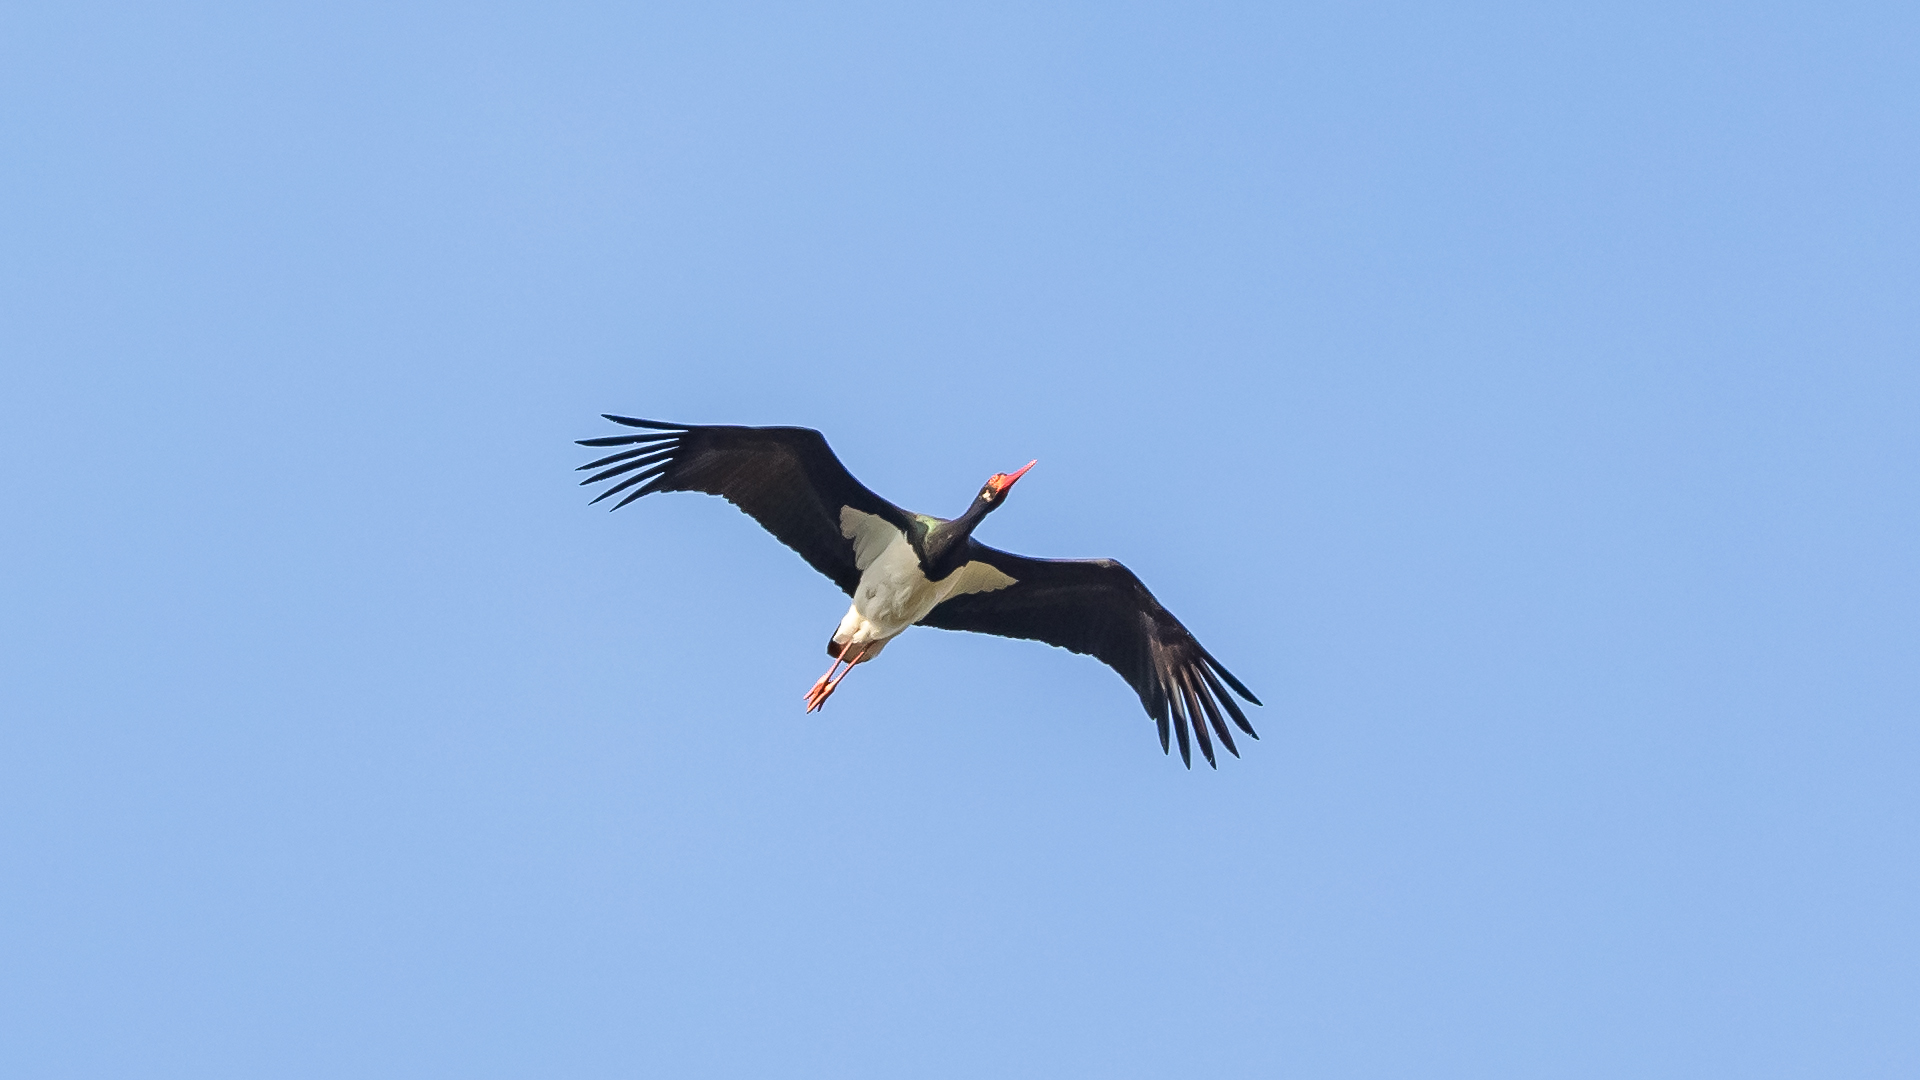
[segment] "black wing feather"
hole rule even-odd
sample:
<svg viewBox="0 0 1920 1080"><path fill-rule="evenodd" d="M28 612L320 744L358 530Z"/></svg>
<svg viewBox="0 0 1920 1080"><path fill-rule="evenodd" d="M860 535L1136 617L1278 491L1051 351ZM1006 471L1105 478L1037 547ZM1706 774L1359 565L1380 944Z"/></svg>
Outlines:
<svg viewBox="0 0 1920 1080"><path fill-rule="evenodd" d="M606 414L607 419L645 432L579 440L580 445L594 447L633 447L581 466L582 471L611 466L581 482L588 485L642 469L601 491L594 503L643 483L614 506L613 510L655 491L697 491L720 496L735 504L851 596L859 580L852 542L841 533L840 512L844 506L882 517L905 530L910 520L906 512L870 491L846 470L817 430L793 427L689 426Z"/></svg>
<svg viewBox="0 0 1920 1080"><path fill-rule="evenodd" d="M1186 763L1191 766L1189 726L1209 765L1216 764L1210 734L1217 734L1228 751L1239 756L1220 711L1222 707L1244 733L1259 738L1221 681L1253 705L1261 702L1211 656L1130 570L1114 560L1050 560L1027 558L971 542L969 559L988 563L1015 580L1015 584L994 591L964 594L942 602L922 621L922 625L1040 641L1097 658L1117 671L1136 691L1146 712L1155 722L1166 753L1170 726Z"/></svg>

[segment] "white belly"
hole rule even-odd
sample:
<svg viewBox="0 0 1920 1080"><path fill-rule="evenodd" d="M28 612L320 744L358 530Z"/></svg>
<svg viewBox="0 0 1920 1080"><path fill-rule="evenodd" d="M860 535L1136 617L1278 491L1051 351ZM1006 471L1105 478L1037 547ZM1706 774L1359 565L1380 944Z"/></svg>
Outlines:
<svg viewBox="0 0 1920 1080"><path fill-rule="evenodd" d="M898 529L876 517L844 507L841 513L842 533L855 542L857 564L863 572L850 607L833 636L834 643L872 645L865 656L876 656L883 644L927 616L940 602L953 595L999 589L1015 584L1015 579L982 562L969 562L938 583L927 580L911 545Z"/></svg>
<svg viewBox="0 0 1920 1080"><path fill-rule="evenodd" d="M927 580L909 543L896 531L895 537L864 570L849 610L834 636L835 642L863 644L880 641L896 636L928 614L944 597L946 582L936 583Z"/></svg>

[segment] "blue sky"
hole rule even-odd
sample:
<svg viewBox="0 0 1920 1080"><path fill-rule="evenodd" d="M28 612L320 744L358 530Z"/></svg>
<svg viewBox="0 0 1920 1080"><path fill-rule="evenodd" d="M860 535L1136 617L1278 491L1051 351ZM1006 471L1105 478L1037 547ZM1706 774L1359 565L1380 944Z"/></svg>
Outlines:
<svg viewBox="0 0 1920 1080"><path fill-rule="evenodd" d="M997 5L950 12L881 5L73 5L0 15L0 770L0 1054L20 1076L1913 1076L1919 1068L1920 569L1920 213L1920 21L1911 5ZM683 421L812 425L868 485L916 511L957 514L988 474L1040 459L981 539L1032 555L1120 557L1266 702L1241 759L1189 772L1165 756L1126 685L1091 660L1033 644L915 630L848 682L820 716L800 711L846 598L722 501L682 494L591 510L571 471L605 410Z"/></svg>

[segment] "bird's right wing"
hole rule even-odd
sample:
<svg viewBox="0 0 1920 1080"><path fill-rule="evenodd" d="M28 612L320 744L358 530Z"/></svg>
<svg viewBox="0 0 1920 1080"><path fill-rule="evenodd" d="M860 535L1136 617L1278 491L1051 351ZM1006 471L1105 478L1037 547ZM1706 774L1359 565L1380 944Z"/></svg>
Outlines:
<svg viewBox="0 0 1920 1080"><path fill-rule="evenodd" d="M1114 560L1051 560L1023 557L973 542L968 559L991 566L1012 583L982 575L985 590L952 595L921 620L922 625L1040 641L1094 657L1112 667L1136 690L1147 713L1156 721L1164 752L1168 749L1170 719L1184 760L1190 766L1189 723L1209 765L1216 763L1208 725L1229 751L1239 756L1221 709L1247 734L1258 737L1226 687L1258 706L1256 697L1204 649L1188 630L1154 598L1137 576Z"/></svg>
<svg viewBox="0 0 1920 1080"><path fill-rule="evenodd" d="M632 488L613 510L655 491L697 491L721 496L732 502L851 596L860 578L853 541L842 533L842 509L848 507L907 529L911 516L866 488L840 463L819 431L793 427L683 426L607 414L605 418L643 432L579 440L580 445L591 447L633 447L579 467L583 470L599 469L583 485L621 478L592 501L596 502Z"/></svg>

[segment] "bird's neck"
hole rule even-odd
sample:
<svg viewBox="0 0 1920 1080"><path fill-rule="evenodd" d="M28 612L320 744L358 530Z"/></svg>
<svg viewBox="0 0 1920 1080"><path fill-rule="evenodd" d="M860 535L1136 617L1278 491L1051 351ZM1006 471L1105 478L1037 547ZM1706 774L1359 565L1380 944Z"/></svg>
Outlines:
<svg viewBox="0 0 1920 1080"><path fill-rule="evenodd" d="M964 563L971 533L996 505L977 498L972 505L959 517L939 524L929 529L923 541L923 568L931 580L941 580Z"/></svg>

